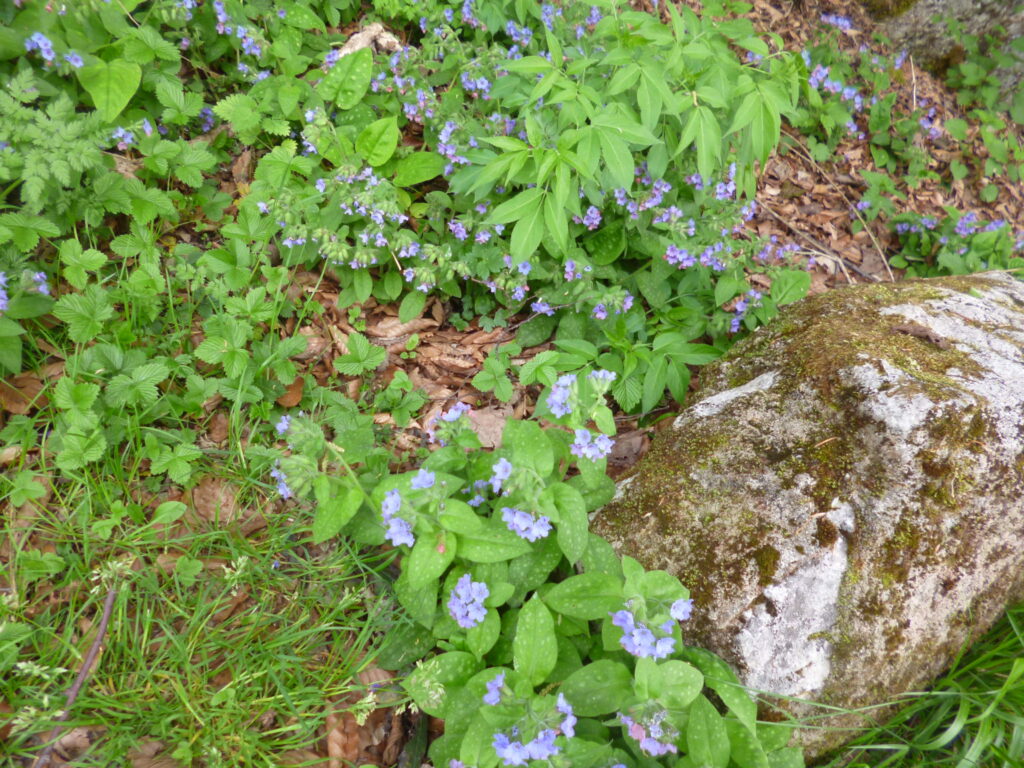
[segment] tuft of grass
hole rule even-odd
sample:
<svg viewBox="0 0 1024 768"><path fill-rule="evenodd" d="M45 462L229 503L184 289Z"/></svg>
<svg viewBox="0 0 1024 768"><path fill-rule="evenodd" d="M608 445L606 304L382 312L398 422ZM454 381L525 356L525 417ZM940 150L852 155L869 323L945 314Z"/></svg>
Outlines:
<svg viewBox="0 0 1024 768"><path fill-rule="evenodd" d="M1024 764L1024 604L1014 608L987 634L958 657L950 671L936 682L929 692L909 694L910 702L887 722L865 732L849 744L822 768L909 768L914 765L935 768L1022 768Z"/></svg>
<svg viewBox="0 0 1024 768"><path fill-rule="evenodd" d="M382 576L393 555L358 551L341 539L319 547L307 545L308 525L274 511L253 479L217 477L236 494L234 521L202 503L138 504L142 476L111 466L73 482L55 483L54 490L14 509L7 566L0 571L0 626L23 632L18 662L0 676L0 706L6 705L4 750L14 765L29 765L45 750L47 736L55 726L80 734L73 765L130 765L132 753L146 745L182 765L225 766L276 766L285 752L313 747L328 711L371 709L375 706L357 676L369 664L394 613ZM68 691L94 641L106 593L112 588L118 591L98 659L63 723L58 720Z"/></svg>

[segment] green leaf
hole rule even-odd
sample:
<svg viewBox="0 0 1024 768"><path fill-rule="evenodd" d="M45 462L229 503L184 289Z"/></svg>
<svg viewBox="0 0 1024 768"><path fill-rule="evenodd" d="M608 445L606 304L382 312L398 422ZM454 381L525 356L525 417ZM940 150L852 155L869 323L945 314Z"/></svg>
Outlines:
<svg viewBox="0 0 1024 768"><path fill-rule="evenodd" d="M357 487L349 486L343 490L318 501L312 527L313 538L314 544L319 544L337 535L344 526L349 522L359 509L362 503L363 495L362 491Z"/></svg>
<svg viewBox="0 0 1024 768"><path fill-rule="evenodd" d="M577 716L590 717L607 714L620 709L629 701L633 694L633 678L629 671L623 664L604 659L592 663L573 673L565 680L560 689L573 707Z"/></svg>
<svg viewBox="0 0 1024 768"><path fill-rule="evenodd" d="M619 187L630 189L633 183L635 167L633 156L625 142L609 131L603 130L599 133L599 139L602 150L602 158L613 185Z"/></svg>
<svg viewBox="0 0 1024 768"><path fill-rule="evenodd" d="M92 98L97 110L104 122L112 122L128 104L140 85L142 72L139 64L119 59L108 62L102 61L76 69L76 74L81 84Z"/></svg>
<svg viewBox="0 0 1024 768"><path fill-rule="evenodd" d="M543 495L551 493L559 513L557 528L557 541L570 564L574 564L581 558L586 549L588 538L588 519L585 501L579 492L573 487L564 483L557 483L547 487Z"/></svg>
<svg viewBox="0 0 1024 768"><path fill-rule="evenodd" d="M535 254L545 234L545 221L540 210L542 203L542 199L538 199L535 209L522 218L515 224L510 241L510 249L512 257L517 261L530 260Z"/></svg>
<svg viewBox="0 0 1024 768"><path fill-rule="evenodd" d="M770 295L773 301L780 306L794 302L806 296L811 284L811 277L808 272L795 270L781 270L773 276Z"/></svg>
<svg viewBox="0 0 1024 768"><path fill-rule="evenodd" d="M340 372L349 376L359 376L366 372L373 371L386 360L387 356L386 350L369 342L366 337L354 331L348 338L347 343L349 352L334 359L334 367Z"/></svg>
<svg viewBox="0 0 1024 768"><path fill-rule="evenodd" d="M261 114L256 101L252 96L242 93L236 93L221 100L214 106L213 110L217 116L229 123L234 131L239 135L239 139L244 143L251 143L258 133L260 126Z"/></svg>
<svg viewBox="0 0 1024 768"><path fill-rule="evenodd" d="M407 293L400 304L398 316L400 323L406 323L420 316L426 303L427 295L419 290L412 290Z"/></svg>
<svg viewBox="0 0 1024 768"><path fill-rule="evenodd" d="M110 304L107 292L95 285L91 285L82 294L67 294L59 299L53 309L53 314L68 325L68 336L75 342L84 343L94 339L102 332L105 322L113 316L114 310Z"/></svg>
<svg viewBox="0 0 1024 768"><path fill-rule="evenodd" d="M456 547L454 534L441 530L425 535L421 535L417 538L404 569L408 573L410 585L414 589L419 589L432 582L438 581L454 558Z"/></svg>
<svg viewBox="0 0 1024 768"><path fill-rule="evenodd" d="M572 576L557 584L545 594L544 600L555 611L570 617L588 620L602 619L622 607L624 598L622 578L609 574L595 571Z"/></svg>
<svg viewBox="0 0 1024 768"><path fill-rule="evenodd" d="M341 57L327 73L317 86L316 91L327 102L334 102L340 109L350 109L359 103L369 87L372 74L372 51L368 48L364 48Z"/></svg>
<svg viewBox="0 0 1024 768"><path fill-rule="evenodd" d="M107 261L107 256L100 251L91 248L84 250L78 240L68 239L62 242L60 248L60 259L62 267L62 274L69 283L79 290L83 289L87 281L86 271L95 271L104 265Z"/></svg>
<svg viewBox="0 0 1024 768"><path fill-rule="evenodd" d="M320 17L304 5L294 2L283 5L284 14L282 18L285 24L306 31L313 29L324 31L326 27Z"/></svg>
<svg viewBox="0 0 1024 768"><path fill-rule="evenodd" d="M554 454L550 441L536 422L530 421L510 420L506 424L502 434L501 447L511 451L511 460L514 465L523 464L531 468L542 478L546 478L554 468Z"/></svg>
<svg viewBox="0 0 1024 768"><path fill-rule="evenodd" d="M502 203L496 207L488 218L488 224L514 222L528 216L534 216L539 211L544 190L539 187L533 187L520 192L514 197Z"/></svg>
<svg viewBox="0 0 1024 768"><path fill-rule="evenodd" d="M543 682L554 667L557 661L557 645L553 619L548 609L536 594L523 607L519 613L513 643L513 661L515 669L522 674L534 687Z"/></svg>
<svg viewBox="0 0 1024 768"><path fill-rule="evenodd" d="M468 561L478 563L494 563L512 559L531 551L530 545L502 524L491 521L484 524L483 530L462 535L459 539L459 556Z"/></svg>
<svg viewBox="0 0 1024 768"><path fill-rule="evenodd" d="M356 141L356 149L365 159L368 164L374 167L382 165L389 160L397 148L400 137L397 121L395 117L387 117L370 123L359 135Z"/></svg>
<svg viewBox="0 0 1024 768"><path fill-rule="evenodd" d="M753 731L737 721L727 720L725 724L729 740L731 761L741 768L772 768L766 754Z"/></svg>
<svg viewBox="0 0 1024 768"><path fill-rule="evenodd" d="M420 151L407 156L397 162L394 182L396 186L407 187L427 181L441 175L446 163L445 158L433 152Z"/></svg>
<svg viewBox="0 0 1024 768"><path fill-rule="evenodd" d="M468 648L478 659L482 659L485 654L492 649L500 636L501 626L501 621L496 610L488 610L483 621L466 631L466 639Z"/></svg>
<svg viewBox="0 0 1024 768"><path fill-rule="evenodd" d="M687 754L695 765L709 766L707 768L728 768L730 750L728 735L723 718L705 696L699 695L690 708L686 731Z"/></svg>

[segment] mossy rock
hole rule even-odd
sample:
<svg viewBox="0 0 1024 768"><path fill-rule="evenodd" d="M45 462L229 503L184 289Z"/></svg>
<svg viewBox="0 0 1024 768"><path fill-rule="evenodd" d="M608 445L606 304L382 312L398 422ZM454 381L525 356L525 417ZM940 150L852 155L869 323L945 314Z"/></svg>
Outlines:
<svg viewBox="0 0 1024 768"><path fill-rule="evenodd" d="M923 687L944 670L962 646L987 629L1012 601L1024 596L1024 284L1004 273L852 287L809 298L787 309L778 321L741 342L726 357L702 371L700 392L620 487L614 501L594 515L593 527L622 553L677 575L692 591L697 607L683 631L688 643L712 649L732 662L750 687L849 709L874 705ZM837 730L801 730L800 741L813 757L842 743ZM808 702L784 705L796 715L823 714ZM836 718L834 726L857 726L857 718Z"/></svg>

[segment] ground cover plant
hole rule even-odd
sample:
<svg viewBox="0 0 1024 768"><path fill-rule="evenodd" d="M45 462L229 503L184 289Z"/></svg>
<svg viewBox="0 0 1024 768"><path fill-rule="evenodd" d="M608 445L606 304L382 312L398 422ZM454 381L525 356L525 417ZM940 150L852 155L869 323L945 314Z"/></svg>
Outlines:
<svg viewBox="0 0 1024 768"><path fill-rule="evenodd" d="M705 3L703 14L671 5L659 16L613 2L537 5L516 0L402 3L89 0L64 7L30 0L0 9L0 311L5 501L0 662L4 747L18 760L75 758L82 764L167 757L185 765L310 763L321 739L330 758L356 760L350 734L381 709L405 706L446 721L444 734L406 754L442 765L802 766L786 725L758 722L755 702L722 660L682 642L691 596L673 577L618 557L587 529L587 516L615 492L606 467L621 419L651 420L662 403L685 401L692 371L809 291L814 255L751 229L758 172L779 143L783 121L808 132L812 153L833 144L853 96L821 99L819 63L755 32L740 3ZM881 176L860 211L905 226L905 247L892 263L926 274L1018 265L1011 228L956 214L942 226L897 216ZM415 332L388 348L372 341L370 311L387 306L404 329L436 311L455 330L506 331L455 395L435 404L397 363L419 354ZM471 406L511 400L528 391L529 412L505 422L498 449L487 453L470 423ZM919 159L891 125L876 125L871 140L901 172ZM107 647L73 702L63 697L98 637ZM362 676L370 664L399 674L400 685ZM396 761L397 734L373 759ZM401 430L414 422L424 434L411 444ZM359 48L354 33L384 21Z"/></svg>

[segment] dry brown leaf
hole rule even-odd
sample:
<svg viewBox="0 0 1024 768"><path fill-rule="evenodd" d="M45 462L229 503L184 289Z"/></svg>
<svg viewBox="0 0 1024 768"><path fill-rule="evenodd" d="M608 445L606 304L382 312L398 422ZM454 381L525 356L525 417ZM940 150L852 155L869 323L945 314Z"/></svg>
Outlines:
<svg viewBox="0 0 1024 768"><path fill-rule="evenodd" d="M211 417L207 431L207 438L214 444L221 444L227 439L229 431L229 420L227 415L221 411L216 411Z"/></svg>
<svg viewBox="0 0 1024 768"><path fill-rule="evenodd" d="M512 415L512 408L507 405L497 407L488 407L477 410L472 410L467 414L471 424L484 448L493 448L498 446L506 423Z"/></svg>
<svg viewBox="0 0 1024 768"><path fill-rule="evenodd" d="M186 503L190 502L196 513L205 521L222 525L229 524L235 520L238 514L235 485L222 478L211 475L205 475L196 487L186 492Z"/></svg>
<svg viewBox="0 0 1024 768"><path fill-rule="evenodd" d="M301 401L303 393L305 381L303 375L297 375L293 382L287 386L284 394L277 398L276 403L281 406L287 408L291 408L297 405Z"/></svg>
<svg viewBox="0 0 1024 768"><path fill-rule="evenodd" d="M31 408L41 408L47 405L48 401L45 395L40 394L44 387L43 381L33 373L23 373L8 377L0 382L0 408L14 414L21 415L27 414Z"/></svg>
<svg viewBox="0 0 1024 768"><path fill-rule="evenodd" d="M249 183L252 178L251 174L253 161L251 149L245 149L234 161L231 167L232 179L237 184L242 184Z"/></svg>
<svg viewBox="0 0 1024 768"><path fill-rule="evenodd" d="M383 317L380 321L368 326L365 335L379 338L396 339L407 337L414 333L419 333L423 331L437 327L437 321L430 318L418 318L405 323L400 322L397 317Z"/></svg>

